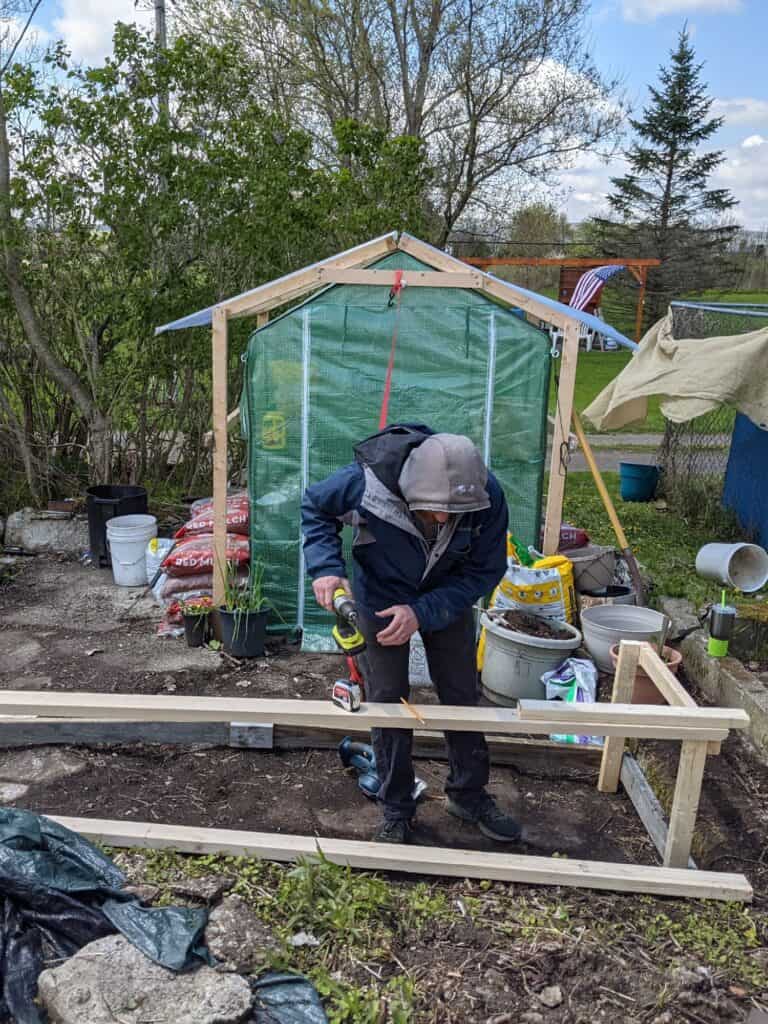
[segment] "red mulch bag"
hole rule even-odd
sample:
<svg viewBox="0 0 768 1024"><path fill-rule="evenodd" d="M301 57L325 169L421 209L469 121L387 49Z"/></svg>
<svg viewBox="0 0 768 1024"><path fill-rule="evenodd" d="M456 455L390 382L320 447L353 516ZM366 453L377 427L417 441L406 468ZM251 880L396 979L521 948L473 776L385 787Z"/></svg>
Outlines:
<svg viewBox="0 0 768 1024"><path fill-rule="evenodd" d="M160 592L160 597L164 600L174 598L186 600L189 592L198 591L212 593L213 585L213 573L203 573L189 576L167 576ZM244 582L248 580L248 568L241 568L237 572L238 579Z"/></svg>
<svg viewBox="0 0 768 1024"><path fill-rule="evenodd" d="M213 533L213 498L207 498L194 502L191 507L192 518L176 532L175 538ZM226 532L247 536L249 532L249 520L250 512L248 494L244 492L228 496L226 510Z"/></svg>
<svg viewBox="0 0 768 1024"><path fill-rule="evenodd" d="M213 534L206 534L182 539L164 560L162 564L163 570L171 577L193 576L213 573L214 563ZM245 538L232 533L226 536L226 560L239 568L245 566L249 561L249 541Z"/></svg>

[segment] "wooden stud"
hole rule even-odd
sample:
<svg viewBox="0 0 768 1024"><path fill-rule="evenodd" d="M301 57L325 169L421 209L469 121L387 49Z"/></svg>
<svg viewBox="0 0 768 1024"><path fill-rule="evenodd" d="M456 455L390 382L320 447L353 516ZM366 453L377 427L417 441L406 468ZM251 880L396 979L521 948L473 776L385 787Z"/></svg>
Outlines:
<svg viewBox="0 0 768 1024"><path fill-rule="evenodd" d="M639 644L621 642L612 692L612 704L626 703L632 699L639 656ZM598 783L598 792L617 792L625 741L625 736L606 737Z"/></svg>
<svg viewBox="0 0 768 1024"><path fill-rule="evenodd" d="M464 257L461 261L470 265L484 268L490 266L551 266L583 268L590 268L608 265L615 266L626 266L629 271L634 274L634 268L660 266L661 260L654 258L635 259L609 258L562 257Z"/></svg>
<svg viewBox="0 0 768 1024"><path fill-rule="evenodd" d="M407 270L403 272L403 284L407 287L427 287L473 289L482 288L482 274L478 271L465 270L464 272L446 271L427 271ZM384 287L392 287L396 282L396 270L354 269L322 268L319 272L319 280L324 284L345 284Z"/></svg>
<svg viewBox="0 0 768 1024"><path fill-rule="evenodd" d="M545 519L543 550L545 555L554 555L558 550L567 472L561 460L561 452L567 445L573 410L579 343L579 324L571 320L565 327L557 399L550 465L549 483Z"/></svg>
<svg viewBox="0 0 768 1024"><path fill-rule="evenodd" d="M226 307L231 318L265 312L294 300L322 286L318 272L324 267L362 267L397 249L396 233L392 233L373 240L260 286L238 296L226 300L220 304Z"/></svg>
<svg viewBox="0 0 768 1024"><path fill-rule="evenodd" d="M665 867L686 867L690 855L707 754L707 743L694 741L683 741L681 749L677 777L670 818L669 830L663 860Z"/></svg>
<svg viewBox="0 0 768 1024"><path fill-rule="evenodd" d="M625 752L622 760L620 780L649 836L660 855L664 856L668 835L668 826L664 812L639 763L632 754ZM695 870L697 866L690 856L686 867Z"/></svg>
<svg viewBox="0 0 768 1024"><path fill-rule="evenodd" d="M227 423L227 375L228 363L227 310L221 306L213 309L212 330L212 353L213 425L214 439L213 462L213 508L214 530L213 601L216 608L224 602L226 567L226 509L228 478L227 453L228 436Z"/></svg>
<svg viewBox="0 0 768 1024"><path fill-rule="evenodd" d="M647 267L642 267L640 271L641 276L636 315L635 332L635 341L639 344L642 338L642 326L646 293L647 279Z"/></svg>
<svg viewBox="0 0 768 1024"><path fill-rule="evenodd" d="M43 718L69 717L178 722L210 721L267 722L313 728L344 729L348 732L368 732L371 727L417 729L421 723L400 704L366 703L352 715L328 701L216 697L191 697L62 691L0 691L0 713L21 715L35 714ZM643 722L641 715L618 713L614 722L608 714L597 712L593 721L577 712L568 719L557 713L550 719L521 719L516 709L496 707L466 707L443 705L419 705L414 707L429 730L457 730L507 735L544 735L564 731L598 735L687 740L719 740L727 737L728 729L706 716L701 724L681 723L676 713L683 709L655 708L656 715ZM728 715L738 714L727 709L719 709ZM637 708L641 713L649 708Z"/></svg>
<svg viewBox="0 0 768 1024"><path fill-rule="evenodd" d="M545 720L581 729L580 722L583 718L591 723L606 723L629 726L659 724L671 728L679 726L684 729L711 728L728 730L746 728L749 723L749 717L743 709L722 707L673 707L666 705L645 705L619 702L616 689L624 685L618 678L618 665L616 677L618 682L614 684L614 699L611 703L571 704L555 701L521 699L518 705L519 718L523 725L539 720ZM619 646L627 646L633 659L633 683L636 670L640 644L634 644L632 649L626 640Z"/></svg>
<svg viewBox="0 0 768 1024"><path fill-rule="evenodd" d="M540 302L511 284L484 274L481 279L481 287L482 291L510 307L517 306L534 316L563 329L567 323L579 323L575 319ZM402 250L430 265L446 272L466 270L466 263L403 232L397 246Z"/></svg>
<svg viewBox="0 0 768 1024"><path fill-rule="evenodd" d="M183 852L200 854L215 853L289 862L321 855L336 864L358 868L464 878L478 878L539 885L561 885L613 891L730 900L750 901L753 895L751 886L743 875L597 862L425 846L403 845L291 835L188 827L163 824L52 816L53 820L91 840L111 846L156 849L170 848Z"/></svg>
<svg viewBox="0 0 768 1024"><path fill-rule="evenodd" d="M688 693L662 660L655 649L645 641L640 646L639 665L652 680L669 705L681 707L699 708L692 696Z"/></svg>

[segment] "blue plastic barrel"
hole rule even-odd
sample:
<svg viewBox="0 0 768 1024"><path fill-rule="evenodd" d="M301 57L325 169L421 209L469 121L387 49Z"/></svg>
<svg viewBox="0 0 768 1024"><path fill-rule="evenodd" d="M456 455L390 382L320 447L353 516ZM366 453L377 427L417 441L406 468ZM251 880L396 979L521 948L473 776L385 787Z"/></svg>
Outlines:
<svg viewBox="0 0 768 1024"><path fill-rule="evenodd" d="M623 501L640 502L649 502L654 496L659 477L659 471L658 466L624 462L620 462L619 466L620 480L620 495Z"/></svg>

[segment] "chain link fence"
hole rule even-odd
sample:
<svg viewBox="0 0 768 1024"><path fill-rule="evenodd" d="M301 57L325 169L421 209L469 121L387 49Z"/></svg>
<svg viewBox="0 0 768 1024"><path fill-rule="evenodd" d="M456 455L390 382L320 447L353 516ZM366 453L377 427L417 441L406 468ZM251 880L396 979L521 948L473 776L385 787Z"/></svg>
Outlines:
<svg viewBox="0 0 768 1024"><path fill-rule="evenodd" d="M712 517L722 518L721 498L736 410L728 406L720 406L711 412L682 424L667 422L658 458L658 464L662 471L662 488L668 505L682 515L705 522ZM768 307L758 305L675 302L671 304L673 333L675 339L692 338L728 337L753 331L768 325Z"/></svg>

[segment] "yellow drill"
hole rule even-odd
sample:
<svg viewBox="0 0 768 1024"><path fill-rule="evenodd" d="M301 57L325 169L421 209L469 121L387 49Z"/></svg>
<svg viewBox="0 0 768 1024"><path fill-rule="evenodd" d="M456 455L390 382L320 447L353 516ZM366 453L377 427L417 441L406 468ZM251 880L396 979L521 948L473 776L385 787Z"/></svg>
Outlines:
<svg viewBox="0 0 768 1024"><path fill-rule="evenodd" d="M336 615L336 623L332 631L333 638L342 652L349 657L353 657L365 650L366 645L365 640L358 627L358 614L353 599L343 588L339 587L333 594L333 608Z"/></svg>

